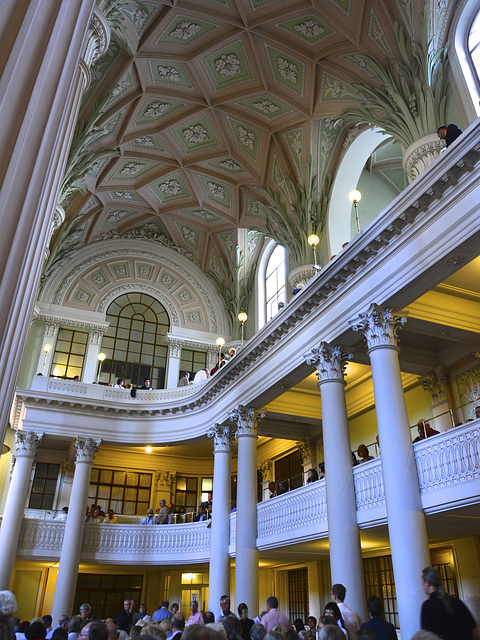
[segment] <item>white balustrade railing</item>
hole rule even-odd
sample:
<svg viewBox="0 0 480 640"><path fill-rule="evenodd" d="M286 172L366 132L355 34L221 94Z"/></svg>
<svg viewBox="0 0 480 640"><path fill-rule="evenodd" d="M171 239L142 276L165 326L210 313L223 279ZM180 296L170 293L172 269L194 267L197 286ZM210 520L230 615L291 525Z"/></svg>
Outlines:
<svg viewBox="0 0 480 640"><path fill-rule="evenodd" d="M478 503L480 471L480 421L475 421L414 444L423 507L428 512L438 512L457 505ZM131 562L160 563L170 561L199 562L208 560L210 552L210 522L173 525L143 526L136 524L103 525L86 524L82 549L82 559L114 559L126 563ZM259 549L272 548L296 542L321 538L328 535L325 480L319 480L261 503L257 504L257 545ZM354 468L353 472L357 504L357 516L360 527L369 526L386 520L385 498L380 457ZM64 522L54 520L28 518L23 521L18 548L18 554L28 557L59 557L63 540ZM236 532L236 512L230 515L230 555L235 554ZM45 517L45 512L39 511L40 517Z"/></svg>
<svg viewBox="0 0 480 640"><path fill-rule="evenodd" d="M106 400L123 403L125 402L132 403L137 402L150 403L176 401L188 398L200 391L209 380L178 388L153 390L150 391L137 389L135 398L132 397L130 389L118 388L95 384L90 384L68 380L39 376L35 376L32 381L31 389L35 391L43 391L61 395L72 395L84 398L99 400Z"/></svg>
<svg viewBox="0 0 480 640"><path fill-rule="evenodd" d="M356 466L353 470L357 507L357 511L367 510L385 505L385 498L381 463L381 459L379 458Z"/></svg>
<svg viewBox="0 0 480 640"><path fill-rule="evenodd" d="M476 421L448 431L417 443L414 446L415 455L422 497L428 493L443 488L453 487L480 478L480 421Z"/></svg>
<svg viewBox="0 0 480 640"><path fill-rule="evenodd" d="M257 540L259 548L263 548L295 541L323 537L327 531L327 520L325 486L325 480L319 480L257 505Z"/></svg>

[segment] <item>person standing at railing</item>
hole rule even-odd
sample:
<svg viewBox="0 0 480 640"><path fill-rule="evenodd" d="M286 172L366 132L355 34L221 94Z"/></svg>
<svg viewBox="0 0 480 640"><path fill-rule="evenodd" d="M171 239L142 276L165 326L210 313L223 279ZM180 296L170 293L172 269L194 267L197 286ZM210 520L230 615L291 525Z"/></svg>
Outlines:
<svg viewBox="0 0 480 640"><path fill-rule="evenodd" d="M191 384L190 378L190 374L189 372L185 372L183 376L180 379L177 384L177 387L182 387L187 386Z"/></svg>
<svg viewBox="0 0 480 640"><path fill-rule="evenodd" d="M155 525L156 523L156 519L154 515L153 509L149 508L147 511L147 514L145 518L143 518L140 524L143 525Z"/></svg>
<svg viewBox="0 0 480 640"><path fill-rule="evenodd" d="M374 459L374 457L369 454L369 450L365 444L360 444L358 447L357 451L360 458L359 463L364 463Z"/></svg>
<svg viewBox="0 0 480 640"><path fill-rule="evenodd" d="M142 387L140 387L140 390L153 390L153 388L150 384L150 379L145 379Z"/></svg>
<svg viewBox="0 0 480 640"><path fill-rule="evenodd" d="M168 522L168 507L167 507L165 499L161 499L159 505L159 510L157 518L157 524L167 524Z"/></svg>
<svg viewBox="0 0 480 640"><path fill-rule="evenodd" d="M415 443L438 434L441 433L440 432L431 428L428 422L426 422L422 419L417 423L418 435L413 441Z"/></svg>

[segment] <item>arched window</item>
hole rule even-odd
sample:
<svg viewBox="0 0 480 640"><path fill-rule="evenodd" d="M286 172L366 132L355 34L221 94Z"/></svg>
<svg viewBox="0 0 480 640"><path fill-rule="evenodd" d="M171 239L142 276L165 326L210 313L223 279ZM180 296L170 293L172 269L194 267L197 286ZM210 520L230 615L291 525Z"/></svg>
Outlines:
<svg viewBox="0 0 480 640"><path fill-rule="evenodd" d="M124 378L125 384L130 383L135 387L141 386L145 378L149 378L153 388L163 388L165 384L165 376L168 348L165 342L165 336L169 328L169 319L165 308L156 300L147 294L134 292L122 295L112 302L107 311L106 318L110 325L102 341L102 349L108 357L102 365L101 383L116 382L116 378Z"/></svg>
<svg viewBox="0 0 480 640"><path fill-rule="evenodd" d="M464 0L456 11L452 25L453 37L449 37L454 43L449 56L451 68L451 75L457 89L467 121L471 121L480 115L480 75L479 71L480 59L480 14L478 6L478 0Z"/></svg>
<svg viewBox="0 0 480 640"><path fill-rule="evenodd" d="M480 85L480 78L479 74L480 64L480 10L476 16L471 27L468 39L468 50L476 77L477 84Z"/></svg>
<svg viewBox="0 0 480 640"><path fill-rule="evenodd" d="M279 310L279 303L285 304L286 300L286 268L285 251L284 247L277 245L273 251L268 261L266 269L265 280L266 315L267 321L273 317Z"/></svg>

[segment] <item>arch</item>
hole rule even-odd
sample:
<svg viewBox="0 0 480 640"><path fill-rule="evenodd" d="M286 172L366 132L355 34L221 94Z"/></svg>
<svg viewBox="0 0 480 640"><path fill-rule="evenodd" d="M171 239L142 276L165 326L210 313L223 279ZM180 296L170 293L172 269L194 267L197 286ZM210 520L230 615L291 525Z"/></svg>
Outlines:
<svg viewBox="0 0 480 640"><path fill-rule="evenodd" d="M45 284L38 298L39 302L74 308L80 311L104 313L109 300L122 292L134 290L148 292L166 307L173 326L214 335L229 335L229 325L223 303L208 278L199 267L180 253L159 243L133 239L115 239L114 243L106 241L89 245L79 250L72 259L66 262L52 274Z"/></svg>
<svg viewBox="0 0 480 640"><path fill-rule="evenodd" d="M256 277L255 299L256 305L256 333L266 324L266 300L265 277L268 261L277 244L273 239L266 238L265 243L258 261L258 265Z"/></svg>
<svg viewBox="0 0 480 640"><path fill-rule="evenodd" d="M330 255L338 253L345 242L351 240L351 205L348 199L348 193L356 187L366 161L378 145L385 140L385 135L377 128L369 128L358 135L349 146L342 160L334 180L327 217L327 236L328 250Z"/></svg>

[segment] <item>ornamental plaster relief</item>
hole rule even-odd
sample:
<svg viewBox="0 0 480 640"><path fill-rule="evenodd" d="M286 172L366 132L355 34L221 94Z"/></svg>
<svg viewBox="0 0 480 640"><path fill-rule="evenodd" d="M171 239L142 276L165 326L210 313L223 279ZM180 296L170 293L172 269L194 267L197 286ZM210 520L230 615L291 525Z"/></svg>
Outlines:
<svg viewBox="0 0 480 640"><path fill-rule="evenodd" d="M73 260L68 262L55 272L46 283L39 298L42 302L104 313L108 307L108 303L125 291L145 291L157 299L165 306L173 326L193 326L198 330L229 335L228 322L220 299L206 276L186 258L167 247L155 246L155 252L146 249L143 241L130 240L116 240L110 251L104 251L105 244L86 247L78 252ZM98 274L103 274L100 287Z"/></svg>

